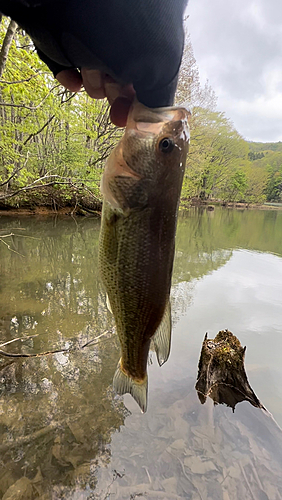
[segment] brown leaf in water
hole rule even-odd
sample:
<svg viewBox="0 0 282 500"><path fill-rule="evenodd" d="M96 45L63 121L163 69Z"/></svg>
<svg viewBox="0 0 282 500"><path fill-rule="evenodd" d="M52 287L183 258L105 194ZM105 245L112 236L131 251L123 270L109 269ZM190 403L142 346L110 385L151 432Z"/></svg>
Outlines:
<svg viewBox="0 0 282 500"><path fill-rule="evenodd" d="M11 486L8 489L4 495L2 499L3 500L32 500L33 498L33 490L31 482L27 477L22 477Z"/></svg>

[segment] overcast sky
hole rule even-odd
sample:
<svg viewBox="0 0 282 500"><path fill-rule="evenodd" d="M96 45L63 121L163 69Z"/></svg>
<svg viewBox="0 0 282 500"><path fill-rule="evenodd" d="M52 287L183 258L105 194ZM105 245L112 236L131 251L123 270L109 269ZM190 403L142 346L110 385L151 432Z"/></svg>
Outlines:
<svg viewBox="0 0 282 500"><path fill-rule="evenodd" d="M231 119L237 130L246 140L269 142L282 140L282 0L189 0L187 11L189 15L187 26L190 33L195 56L199 69L202 83L207 79L218 97L218 110L225 112L227 117Z"/></svg>

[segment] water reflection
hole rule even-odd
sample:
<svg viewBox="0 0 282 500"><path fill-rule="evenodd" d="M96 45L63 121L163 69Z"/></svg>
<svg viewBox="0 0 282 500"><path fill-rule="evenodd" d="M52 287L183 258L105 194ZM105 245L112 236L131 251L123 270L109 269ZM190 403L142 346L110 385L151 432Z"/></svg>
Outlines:
<svg viewBox="0 0 282 500"><path fill-rule="evenodd" d="M221 499L276 498L282 495L281 472L281 431L272 419L246 403L237 405L235 415L226 407L214 408L210 399L201 407L194 389L199 352L204 332L230 327L248 348L248 372L252 387L276 418L280 415L282 396L274 382L281 377L280 346L282 259L256 251L282 255L282 214L277 212L239 212L215 210L201 213L191 211L179 220L172 294L174 333L170 360L160 370L155 362L150 366L149 409L147 415L140 415L134 401L116 397L111 390L112 379L119 356L119 346L97 273L97 257L99 221L87 219L22 219L0 218L1 234L16 233L7 240L14 252L0 243L0 341L4 343L17 337L24 340L3 346L8 352L35 353L70 347L76 351L20 360L0 359L0 413L0 496L6 499L70 499L147 498L217 498ZM81 350L82 345L106 332L99 342ZM16 498L15 490L24 493ZM237 251L238 247L253 251Z"/></svg>

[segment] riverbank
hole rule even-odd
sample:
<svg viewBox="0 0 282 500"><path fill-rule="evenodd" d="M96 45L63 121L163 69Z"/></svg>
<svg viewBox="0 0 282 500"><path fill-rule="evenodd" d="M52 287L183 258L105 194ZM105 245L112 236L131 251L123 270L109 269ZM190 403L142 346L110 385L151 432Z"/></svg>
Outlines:
<svg viewBox="0 0 282 500"><path fill-rule="evenodd" d="M25 192L0 201L0 214L11 215L51 215L55 214L64 215L100 215L102 208L102 201L91 191L87 188L83 186L76 189L66 189L62 190L52 186L33 192Z"/></svg>
<svg viewBox="0 0 282 500"><path fill-rule="evenodd" d="M41 216L58 215L71 216L75 215L86 216L101 216L102 202L92 191L83 186L75 190L71 189L66 189L62 190L52 186L47 187L36 192L27 192L19 194L1 201L0 202L0 215L8 215ZM220 200L208 200L204 201L197 198L190 199L182 199L180 205L180 210L188 210L192 207L200 207L212 212L215 208L220 206L228 209L247 210L245 209L282 210L282 204L276 203L254 204L250 204L242 202L224 202Z"/></svg>

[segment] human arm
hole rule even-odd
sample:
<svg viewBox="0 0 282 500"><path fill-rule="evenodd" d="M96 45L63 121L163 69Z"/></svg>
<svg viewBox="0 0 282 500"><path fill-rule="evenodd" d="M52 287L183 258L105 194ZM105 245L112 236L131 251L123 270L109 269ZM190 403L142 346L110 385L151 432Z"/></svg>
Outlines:
<svg viewBox="0 0 282 500"><path fill-rule="evenodd" d="M177 77L183 49L183 34L182 19L187 0L79 0L0 0L0 11L14 19L32 38L40 56L62 84L74 91L83 84L91 97L108 97L114 109L114 94L125 99L132 100L135 90L138 100L149 107L155 107L172 105L177 82Z"/></svg>

